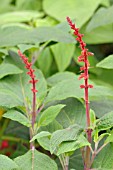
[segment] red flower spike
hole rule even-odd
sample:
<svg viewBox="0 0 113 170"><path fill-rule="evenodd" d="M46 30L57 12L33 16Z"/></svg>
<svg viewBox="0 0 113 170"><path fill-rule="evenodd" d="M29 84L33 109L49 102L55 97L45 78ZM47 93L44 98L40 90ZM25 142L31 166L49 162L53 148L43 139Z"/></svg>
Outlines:
<svg viewBox="0 0 113 170"><path fill-rule="evenodd" d="M27 73L31 78L32 79L28 82L31 83L33 87L35 87L37 82L39 81L37 80L35 80L35 75L34 74L35 70L32 69L32 63L29 62L27 57L23 54L22 54L20 50L18 50L18 55L19 55L26 66L25 66L29 71ZM34 88L31 89L33 93L39 92Z"/></svg>
<svg viewBox="0 0 113 170"><path fill-rule="evenodd" d="M9 144L7 140L3 140L5 141L2 141L1 149L4 149L9 147Z"/></svg>
<svg viewBox="0 0 113 170"><path fill-rule="evenodd" d="M84 67L80 67L80 71L82 71L86 69L86 67L82 66Z"/></svg>

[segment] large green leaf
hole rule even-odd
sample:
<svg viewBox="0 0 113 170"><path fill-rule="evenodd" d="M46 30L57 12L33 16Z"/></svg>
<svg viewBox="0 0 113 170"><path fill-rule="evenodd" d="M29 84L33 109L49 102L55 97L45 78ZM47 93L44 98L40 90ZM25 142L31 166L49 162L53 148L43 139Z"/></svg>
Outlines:
<svg viewBox="0 0 113 170"><path fill-rule="evenodd" d="M92 168L100 170L112 170L113 168L113 151L112 153L113 148L113 144L109 144L103 149L102 150L96 157L92 166Z"/></svg>
<svg viewBox="0 0 113 170"><path fill-rule="evenodd" d="M0 66L0 79L4 77L5 76L13 74L18 74L24 72L22 70L15 66L16 65L6 63L2 63Z"/></svg>
<svg viewBox="0 0 113 170"><path fill-rule="evenodd" d="M33 11L32 10L28 11L18 11L5 13L0 15L0 25L8 23L21 22L26 22L31 21L31 20L36 18L44 16L43 15L43 14L37 11Z"/></svg>
<svg viewBox="0 0 113 170"><path fill-rule="evenodd" d="M108 99L104 98L105 99L95 101L91 101L90 103L90 107L95 111L96 117L100 118L101 117L105 114L112 111L113 109L113 100Z"/></svg>
<svg viewBox="0 0 113 170"><path fill-rule="evenodd" d="M10 110L6 112L3 116L4 117L12 120L15 121L19 122L19 123L24 125L25 126L30 127L31 125L31 124L27 117L21 113L15 110Z"/></svg>
<svg viewBox="0 0 113 170"><path fill-rule="evenodd" d="M100 8L93 16L91 20L87 26L87 31L90 31L98 27L106 25L113 23L113 6L110 7L106 9L107 8Z"/></svg>
<svg viewBox="0 0 113 170"><path fill-rule="evenodd" d="M52 46L51 47L52 51L54 55L55 60L59 71L63 71L67 68L71 61L74 51L75 48L74 44L66 44L62 43L58 43Z"/></svg>
<svg viewBox="0 0 113 170"><path fill-rule="evenodd" d="M58 130L53 133L50 140L50 150L52 154L55 150L56 150L59 145L60 144L65 141L70 141L74 140L72 141L76 140L81 133L82 132L82 128L81 128L77 125L75 124L67 128L62 130Z"/></svg>
<svg viewBox="0 0 113 170"><path fill-rule="evenodd" d="M0 169L3 170L19 170L19 168L17 164L12 160L6 156L4 155L0 155Z"/></svg>
<svg viewBox="0 0 113 170"><path fill-rule="evenodd" d="M102 26L95 29L89 32L86 31L86 26L88 25L83 26L82 30L80 31L82 32L86 35L84 36L83 39L87 44L97 44L108 43L112 43L113 41L113 35L112 37L113 33L112 24L107 25L103 26Z"/></svg>
<svg viewBox="0 0 113 170"><path fill-rule="evenodd" d="M31 167L35 167L32 169L37 170L58 170L56 163L46 155L41 153L36 150L35 151L34 149L34 153L32 153L33 151L29 150L31 151L29 151L25 154L19 157L18 157L15 159L14 160L17 164L21 170L30 170L33 168ZM34 156L34 161L33 159ZM31 154L35 154L33 155ZM33 164L34 162L34 166Z"/></svg>
<svg viewBox="0 0 113 170"><path fill-rule="evenodd" d="M98 120L97 121L96 126L99 131L109 129L112 127L113 127L113 111L112 111L108 113L107 113L102 117Z"/></svg>
<svg viewBox="0 0 113 170"><path fill-rule="evenodd" d="M70 126L70 125L77 124L83 127L84 129L86 126L86 119L85 108L83 104L78 100L75 98L70 98L66 99L62 101L59 102L66 105L62 110L61 110L56 119L63 127L64 128L66 128Z"/></svg>
<svg viewBox="0 0 113 170"><path fill-rule="evenodd" d="M25 101L26 99L30 102L32 102L32 96L31 87L30 83L28 83L30 79L28 75L24 72L24 73L17 75L10 76L0 80L0 104L1 106L5 106L10 108L16 106L21 106L25 105ZM45 97L47 90L46 82L40 70L36 69L35 70L36 78L40 80L39 81L36 85L37 91L38 89L37 98L38 102L41 103ZM29 101L28 99L29 97Z"/></svg>
<svg viewBox="0 0 113 170"><path fill-rule="evenodd" d="M45 126L52 122L56 117L60 111L65 105L59 104L60 105L52 106L51 106L48 108L43 112L42 112L38 122L38 126L40 127L41 126Z"/></svg>
<svg viewBox="0 0 113 170"><path fill-rule="evenodd" d="M110 55L104 59L97 64L96 66L99 67L107 69L113 69L113 63L112 65L113 61L113 55Z"/></svg>
<svg viewBox="0 0 113 170"><path fill-rule="evenodd" d="M64 154L62 153L74 151L82 147L90 145L90 144L87 140L83 135L81 135L74 141L62 142L59 147L57 153L57 155Z"/></svg>
<svg viewBox="0 0 113 170"><path fill-rule="evenodd" d="M80 85L84 83L80 83L83 81L78 80L78 78L76 75L75 78L71 80L65 80L60 82L51 88L49 93L45 101L45 103L56 100L61 100L65 99L69 97L82 98L84 97L84 90L82 89L80 89ZM93 89L89 89L89 94L90 100L99 99L105 97L112 97L113 99L113 89L106 86L107 87L103 86L97 85L92 82L89 82L89 83L94 85L94 88Z"/></svg>
<svg viewBox="0 0 113 170"><path fill-rule="evenodd" d="M71 43L75 42L74 38L69 34L68 33L63 31L64 30L59 30L58 28L52 27L41 27L29 30L22 28L12 26L14 27L10 27L4 28L5 29L0 28L0 36L1 40L0 43L0 47L13 46L24 43L30 44L41 43L47 41L54 41L58 42Z"/></svg>
<svg viewBox="0 0 113 170"><path fill-rule="evenodd" d="M77 26L80 27L87 21L88 21L90 17L91 17L98 6L100 4L101 0L95 0L97 1L93 0L92 1L88 0L84 0L86 1L82 0L78 1L79 0L66 0L64 1L58 0L53 3L53 1L51 0L44 0L43 3L44 8L45 12L56 19L60 21L65 21L67 15L71 17L72 19L76 19Z"/></svg>
<svg viewBox="0 0 113 170"><path fill-rule="evenodd" d="M59 72L53 75L47 79L47 82L49 86L53 86L60 82L64 80L69 80L70 78L70 80L75 78L75 74L71 72L65 71L67 72Z"/></svg>

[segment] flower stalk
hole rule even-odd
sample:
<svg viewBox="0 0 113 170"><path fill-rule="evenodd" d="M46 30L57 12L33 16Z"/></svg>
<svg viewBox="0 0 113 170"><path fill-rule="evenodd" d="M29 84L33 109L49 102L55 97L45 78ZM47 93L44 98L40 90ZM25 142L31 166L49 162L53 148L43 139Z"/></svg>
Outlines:
<svg viewBox="0 0 113 170"><path fill-rule="evenodd" d="M82 34L79 32L79 28L76 28L76 25L72 23L71 19L68 17L67 16L67 21L70 26L72 30L74 30L73 34L78 37L75 39L79 42L81 51L81 55L78 58L78 62L84 62L84 66L80 67L80 71L83 71L79 77L79 80L83 78L84 80L84 84L80 85L80 88L84 88L84 96L86 112L87 127L86 131L86 135L89 143L93 142L92 141L92 129L90 129L90 114L89 101L88 90L89 88L93 88L93 85L92 85L88 83L89 75L88 70L90 66L90 64L88 60L89 55L90 56L93 56L93 53L88 51L87 47L86 49L86 44L83 40L82 37L83 39L84 34ZM91 152L89 146L87 146L86 149L84 164L84 170L88 170L90 167L90 156Z"/></svg>
<svg viewBox="0 0 113 170"><path fill-rule="evenodd" d="M25 68L29 71L26 73L30 76L31 80L28 82L32 84L32 89L31 87L32 95L32 112L31 110L32 116L31 115L32 119L31 117L32 121L31 119L32 124L32 128L30 130L30 139L34 136L35 132L35 127L34 127L36 119L36 94L38 91L36 88L36 83L39 81L34 77L36 77L34 73L36 71L32 69L32 63L29 62L27 57L23 54L22 54L20 50L19 49L18 54L21 58L24 64L25 64ZM33 143L31 143L30 148L34 150L35 147Z"/></svg>

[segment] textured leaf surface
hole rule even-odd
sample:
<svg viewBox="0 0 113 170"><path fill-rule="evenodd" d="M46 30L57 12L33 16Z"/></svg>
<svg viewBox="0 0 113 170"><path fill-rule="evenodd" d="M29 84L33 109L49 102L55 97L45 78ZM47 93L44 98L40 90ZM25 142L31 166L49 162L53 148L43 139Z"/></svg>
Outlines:
<svg viewBox="0 0 113 170"><path fill-rule="evenodd" d="M19 170L19 168L17 164L12 160L8 157L4 155L0 155L0 169L3 170Z"/></svg>
<svg viewBox="0 0 113 170"><path fill-rule="evenodd" d="M93 16L87 27L87 31L90 31L100 26L102 26L113 23L113 6L110 7L106 9L107 8L100 8Z"/></svg>
<svg viewBox="0 0 113 170"><path fill-rule="evenodd" d="M97 121L96 125L99 131L102 130L111 129L109 128L113 127L113 111L112 111L108 113L107 113L102 117L98 120Z"/></svg>
<svg viewBox="0 0 113 170"><path fill-rule="evenodd" d="M4 63L0 65L0 79L4 77L5 76L13 74L18 74L23 72L23 71L14 65L12 64Z"/></svg>
<svg viewBox="0 0 113 170"><path fill-rule="evenodd" d="M30 127L31 125L31 124L27 117L21 113L17 111L13 110L10 110L6 112L3 116L4 117L12 120L15 121L19 122L19 123L24 125L25 126Z"/></svg>
<svg viewBox="0 0 113 170"><path fill-rule="evenodd" d="M75 124L75 125L69 127L65 129L56 131L52 134L50 141L50 150L52 154L55 150L56 150L59 145L60 144L64 141L69 141L76 140L82 131L82 130L79 126Z"/></svg>
<svg viewBox="0 0 113 170"><path fill-rule="evenodd" d="M56 117L60 111L65 105L58 104L60 105L52 106L50 107L45 110L41 115L39 119L38 126L45 126L52 122Z"/></svg>
<svg viewBox="0 0 113 170"><path fill-rule="evenodd" d="M112 170L113 168L113 151L112 153L113 148L113 144L109 144L103 149L102 150L96 157L93 164L92 168L99 170Z"/></svg>
<svg viewBox="0 0 113 170"><path fill-rule="evenodd" d="M53 3L53 1L51 0L44 0L43 4L45 12L54 18L62 22L66 20L66 17L67 15L71 17L72 19L76 19L77 26L80 27L87 21L89 20L89 19L92 15L98 6L100 4L101 0L95 0L97 1L93 0L92 1L88 0L84 0L86 1L82 0L78 1L79 0L66 0L64 1L58 0Z"/></svg>
<svg viewBox="0 0 113 170"><path fill-rule="evenodd" d="M52 46L51 47L52 51L54 55L55 60L59 71L64 71L70 63L74 52L75 47L74 44L66 44L62 43L58 43Z"/></svg>
<svg viewBox="0 0 113 170"><path fill-rule="evenodd" d="M99 67L107 69L113 69L113 63L112 65L113 61L113 55L110 55L104 59L97 64L96 66Z"/></svg>
<svg viewBox="0 0 113 170"><path fill-rule="evenodd" d="M62 153L74 151L84 146L87 146L91 144L87 141L87 139L82 135L81 135L74 141L62 142L58 149L57 154L58 155L62 154Z"/></svg>
<svg viewBox="0 0 113 170"><path fill-rule="evenodd" d="M54 170L58 170L56 163L46 155L41 153L36 150L34 150L34 170L51 170L49 169ZM16 158L15 160L14 158L14 160L20 168L22 170L31 170L32 168L32 152L31 150L26 153L26 154Z"/></svg>
<svg viewBox="0 0 113 170"><path fill-rule="evenodd" d="M83 104L78 100L75 98L70 98L66 99L62 101L59 102L66 105L62 110L61 110L56 119L63 127L64 128L66 128L70 126L70 125L77 124L84 128L86 127L86 119L85 108Z"/></svg>
<svg viewBox="0 0 113 170"><path fill-rule="evenodd" d="M54 41L58 42L71 43L75 42L74 38L69 34L68 33L58 29L59 28L51 27L40 27L35 29L29 30L23 28L15 27L10 27L3 29L1 27L0 31L0 35L1 39L0 43L0 47L13 46L24 43L31 44L39 43L47 41Z"/></svg>

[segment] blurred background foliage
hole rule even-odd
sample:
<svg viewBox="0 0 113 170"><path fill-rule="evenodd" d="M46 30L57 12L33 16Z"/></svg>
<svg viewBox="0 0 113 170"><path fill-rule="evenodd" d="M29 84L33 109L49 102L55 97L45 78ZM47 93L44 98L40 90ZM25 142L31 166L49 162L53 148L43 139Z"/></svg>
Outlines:
<svg viewBox="0 0 113 170"><path fill-rule="evenodd" d="M11 107L16 107L15 98L8 99L12 90L16 95L16 91L15 89L17 84L16 79L10 78L11 75L21 74L23 69L19 60L18 59L17 50L19 49L28 56L37 68L41 70L47 81L48 86L48 90L52 89L49 94L47 101L58 100L63 100L70 97L81 98L83 94L79 88L79 84L78 80L72 81L80 73L79 69L81 63L78 63L77 58L80 54L79 44L76 41L66 21L66 17L69 16L76 24L80 28L80 32L84 34L84 40L87 44L87 48L94 53L94 57L89 58L91 66L89 70L91 82L94 84L94 93L92 88L90 94L91 99L90 106L95 111L97 118L103 116L104 114L113 110L113 49L113 0L55 0L57 1L49 0L0 0L0 71L0 102L3 106L0 115L0 120L6 109L3 109L6 103L11 104L11 99L13 103ZM16 127L18 125L11 121L8 125L5 133L9 133L16 135L18 132L18 137L27 138L28 140L28 131L23 130L26 136L22 132L22 128L19 124L16 132ZM66 104L71 105L72 110L76 109L72 101L77 99L70 98ZM4 88L11 92L9 96L6 95ZM74 86L78 92L78 94L74 94L73 90ZM0 129L3 126L3 122L1 121ZM79 152L74 154L80 157ZM60 122L64 119L60 117ZM56 91L59 93L57 98ZM100 88L95 88L99 85ZM24 153L27 150L23 150ZM18 150L21 146L19 145ZM62 89L64 90L62 94ZM17 90L19 90L18 86Z"/></svg>

